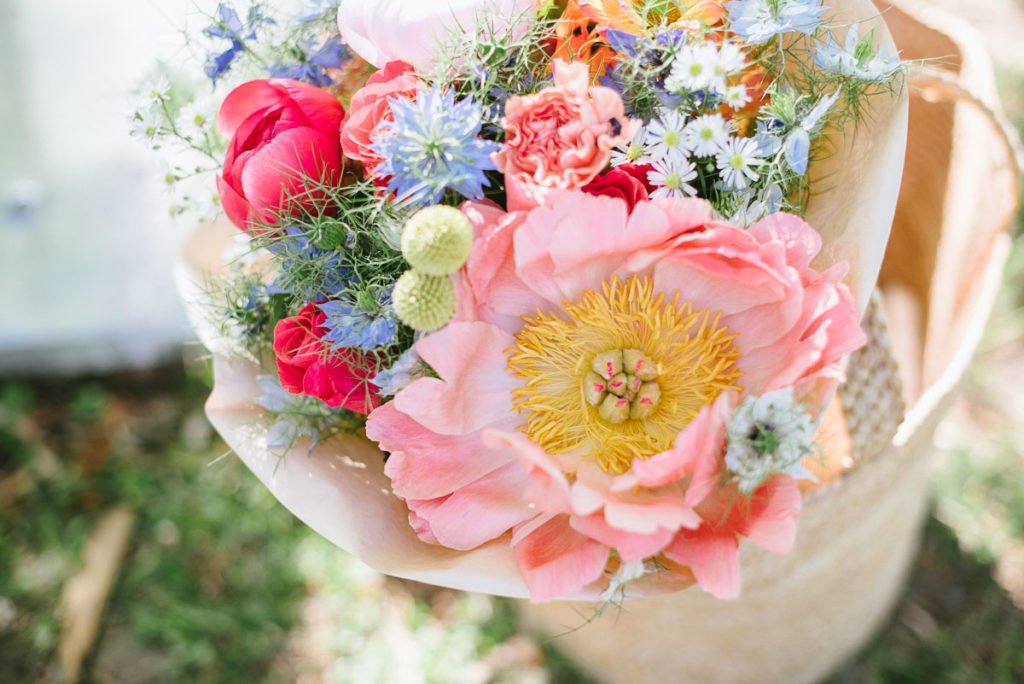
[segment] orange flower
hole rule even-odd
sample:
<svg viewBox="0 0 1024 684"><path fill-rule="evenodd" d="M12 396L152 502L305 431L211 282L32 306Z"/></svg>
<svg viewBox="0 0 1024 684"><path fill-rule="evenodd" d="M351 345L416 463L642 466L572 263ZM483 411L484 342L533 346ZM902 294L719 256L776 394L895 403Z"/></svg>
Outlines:
<svg viewBox="0 0 1024 684"><path fill-rule="evenodd" d="M589 65L591 77L596 78L603 75L608 65L615 59L616 53L604 43L603 37L599 34L597 23L583 12L577 0L568 0L556 29L556 46L552 58L572 62L583 62Z"/></svg>
<svg viewBox="0 0 1024 684"><path fill-rule="evenodd" d="M637 0L579 0L580 9L587 16L602 30L609 28L633 34L642 34L650 24L660 24L663 19L669 28L696 28L700 25L713 26L719 24L726 13L723 0L678 0L664 3L665 10L653 10L646 16L641 15L638 8L642 3Z"/></svg>

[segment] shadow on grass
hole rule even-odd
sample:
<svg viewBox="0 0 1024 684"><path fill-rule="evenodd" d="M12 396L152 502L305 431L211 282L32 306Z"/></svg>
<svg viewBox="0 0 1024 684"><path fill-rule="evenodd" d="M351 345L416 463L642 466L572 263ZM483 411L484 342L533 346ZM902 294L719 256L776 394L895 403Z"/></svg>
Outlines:
<svg viewBox="0 0 1024 684"><path fill-rule="evenodd" d="M993 567L962 551L953 530L931 517L925 529L924 541L903 597L888 625L854 661L829 680L830 684L967 684L1008 684L1024 681L1024 615L993 578Z"/></svg>

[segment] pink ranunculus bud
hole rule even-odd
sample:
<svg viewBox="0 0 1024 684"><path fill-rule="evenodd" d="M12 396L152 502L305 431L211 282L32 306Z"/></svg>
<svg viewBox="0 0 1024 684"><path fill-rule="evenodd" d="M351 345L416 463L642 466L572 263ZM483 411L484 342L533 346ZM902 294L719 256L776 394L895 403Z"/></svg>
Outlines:
<svg viewBox="0 0 1024 684"><path fill-rule="evenodd" d="M283 215L296 212L316 199L319 193L307 187L305 180L310 179L323 184L339 183L343 174L338 134L346 111L331 93L302 82L284 79L250 81L237 87L227 96L219 112L218 127L230 140L218 184L222 204L227 216L236 226L247 231L272 223Z"/></svg>

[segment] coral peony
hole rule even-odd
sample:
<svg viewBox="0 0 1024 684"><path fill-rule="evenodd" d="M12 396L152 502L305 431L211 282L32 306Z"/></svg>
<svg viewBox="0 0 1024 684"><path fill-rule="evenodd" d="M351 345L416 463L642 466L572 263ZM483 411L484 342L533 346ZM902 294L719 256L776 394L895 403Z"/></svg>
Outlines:
<svg viewBox="0 0 1024 684"><path fill-rule="evenodd" d="M508 215L489 204L469 203L462 208L476 228L473 254L458 276L459 320L419 341L417 351L439 376L416 380L368 418L367 433L391 454L386 467L396 493L410 504L412 525L426 541L464 550L509 532L518 566L534 600L571 595L600 577L613 550L625 562L660 556L689 567L700 586L721 597L738 592L737 551L741 536L779 552L791 544L800 497L791 476L771 474L749 496L740 493L725 463L728 418L743 399L791 386L800 401L814 401L835 384L840 358L863 343L856 306L841 280L844 265L820 273L809 266L822 245L818 233L794 215L776 214L747 230L713 221L708 203L696 199L641 201L630 211L625 200L563 190L550 205Z"/></svg>
<svg viewBox="0 0 1024 684"><path fill-rule="evenodd" d="M356 349L328 350L322 340L327 331L324 327L326 316L315 302L307 305L295 316L280 320L275 327L273 345L282 386L291 393L316 397L333 407L340 407L365 415L381 404L376 388L368 381L377 373L379 362Z"/></svg>
<svg viewBox="0 0 1024 684"><path fill-rule="evenodd" d="M587 65L580 63L569 64L557 59L554 63L554 84L533 95L511 97L507 104L503 124L506 136L505 147L494 156L498 167L505 175L510 209L519 210L534 207L549 190L580 188L590 183L608 166L612 147L628 143L635 125L625 117L622 99L616 91L603 86L591 87Z"/></svg>
<svg viewBox="0 0 1024 684"><path fill-rule="evenodd" d="M314 199L317 193L308 190L302 179L311 178L325 184L339 181L342 175L341 158L337 135L345 112L341 104L328 92L302 82L284 79L250 81L235 88L222 103L218 118L218 127L230 140L218 186L226 216L240 229L249 230L258 225L272 223L283 214L294 212Z"/></svg>
<svg viewBox="0 0 1024 684"><path fill-rule="evenodd" d="M363 88L354 94L350 103L348 116L341 129L341 146L345 156L362 163L368 175L373 175L374 170L384 159L371 147L383 123L394 119L389 103L395 98L415 99L421 83L414 73L411 66L402 62L392 62L369 78Z"/></svg>

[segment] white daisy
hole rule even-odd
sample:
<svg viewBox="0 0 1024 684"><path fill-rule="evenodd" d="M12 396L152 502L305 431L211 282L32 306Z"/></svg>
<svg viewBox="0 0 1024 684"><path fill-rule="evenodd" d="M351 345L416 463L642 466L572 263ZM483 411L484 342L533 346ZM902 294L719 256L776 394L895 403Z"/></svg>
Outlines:
<svg viewBox="0 0 1024 684"><path fill-rule="evenodd" d="M659 189L650 195L652 199L667 198L681 198L697 195L697 189L688 183L697 177L697 170L693 163L685 158L673 160L664 160L656 162L652 165L652 170L648 172L648 181Z"/></svg>
<svg viewBox="0 0 1024 684"><path fill-rule="evenodd" d="M732 110L740 110L752 101L752 99L746 87L740 83L732 86L727 87L724 94L724 101Z"/></svg>
<svg viewBox="0 0 1024 684"><path fill-rule="evenodd" d="M742 50L737 44L726 42L721 45L718 49L714 68L715 75L723 80L727 77L743 70L747 65L747 60Z"/></svg>
<svg viewBox="0 0 1024 684"><path fill-rule="evenodd" d="M729 189L740 190L744 189L759 178L759 174L755 169L763 162L757 155L759 144L751 138L732 137L723 144L716 158L717 164L723 181Z"/></svg>
<svg viewBox="0 0 1024 684"><path fill-rule="evenodd" d="M648 127L645 144L649 158L648 162L670 160L680 160L685 158L689 149L685 139L685 132L687 125L685 117L676 111L664 110L659 118L652 120Z"/></svg>
<svg viewBox="0 0 1024 684"><path fill-rule="evenodd" d="M612 166L619 166L625 164L648 164L651 160L646 144L646 140L648 133L646 127L639 126L630 140L627 144L618 146L611 150L611 162Z"/></svg>
<svg viewBox="0 0 1024 684"><path fill-rule="evenodd" d="M727 430L729 442L726 453L726 466L734 476L742 492L750 494L773 475L784 474L797 478L814 479L813 475L802 466L802 460L813 451L814 425L805 407L794 400L792 388L786 388L757 397L748 397L730 418Z"/></svg>
<svg viewBox="0 0 1024 684"><path fill-rule="evenodd" d="M670 91L683 90L696 91L708 89L719 80L725 80L716 74L716 68L718 60L718 51L713 44L704 43L702 44L685 46L675 58L671 73L666 82L666 86Z"/></svg>
<svg viewBox="0 0 1024 684"><path fill-rule="evenodd" d="M697 157L707 157L716 155L727 141L732 128L732 124L718 114L699 116L686 126L685 137L686 144Z"/></svg>

